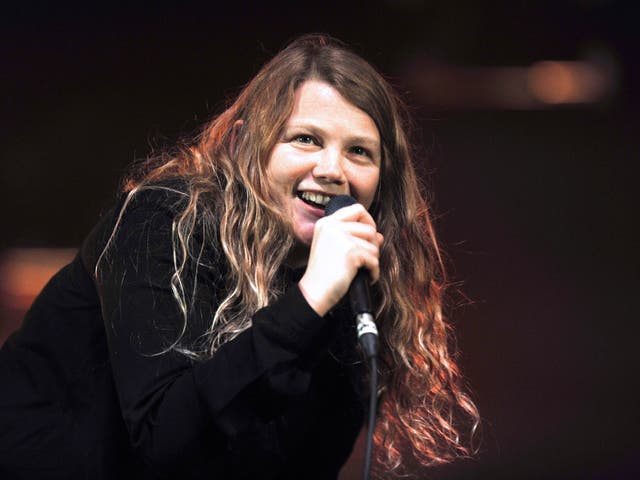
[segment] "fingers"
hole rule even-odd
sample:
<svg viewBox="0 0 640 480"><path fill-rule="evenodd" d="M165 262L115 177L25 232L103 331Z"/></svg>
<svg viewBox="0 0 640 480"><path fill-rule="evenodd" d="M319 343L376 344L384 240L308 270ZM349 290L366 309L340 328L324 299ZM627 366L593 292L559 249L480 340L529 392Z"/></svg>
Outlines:
<svg viewBox="0 0 640 480"><path fill-rule="evenodd" d="M374 225L365 224L352 221L336 221L336 219L330 219L322 219L317 222L315 228L318 236L323 234L330 235L336 235L343 234L363 240L379 247L382 243L382 236L377 231Z"/></svg>
<svg viewBox="0 0 640 480"><path fill-rule="evenodd" d="M376 226L374 219L362 204L354 204L342 208L338 210L331 215L323 218L334 218L343 221L350 221L368 224L374 227Z"/></svg>
<svg viewBox="0 0 640 480"><path fill-rule="evenodd" d="M368 270L370 278L373 284L379 280L379 245L368 242L357 238L354 242L354 248L352 252L354 265L358 265L356 271L361 268Z"/></svg>
<svg viewBox="0 0 640 480"><path fill-rule="evenodd" d="M313 309L322 316L345 295L358 270L363 267L369 272L372 282L378 281L380 273L379 262L380 248L385 238L376 230L375 221L362 205L353 205L341 209L329 216L318 220L315 225L313 239L307 268L299 284L303 294Z"/></svg>
<svg viewBox="0 0 640 480"><path fill-rule="evenodd" d="M318 220L315 228L322 232L325 224L334 225L339 225L345 228L348 233L354 236L367 240L376 245L381 246L383 239L382 235L378 233L375 221L368 211L360 204L354 204L340 209L331 215Z"/></svg>

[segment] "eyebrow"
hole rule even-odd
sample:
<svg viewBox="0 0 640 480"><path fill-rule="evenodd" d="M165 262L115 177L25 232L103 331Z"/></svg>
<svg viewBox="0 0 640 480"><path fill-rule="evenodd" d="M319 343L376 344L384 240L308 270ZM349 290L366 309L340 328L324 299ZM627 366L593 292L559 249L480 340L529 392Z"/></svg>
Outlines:
<svg viewBox="0 0 640 480"><path fill-rule="evenodd" d="M351 143L362 144L370 147L381 148L381 142L377 139L373 137L360 135L347 136L347 143ZM285 124L285 132L294 129L305 129L310 131L311 133L316 134L326 135L326 131L322 128L316 125L304 122L289 124Z"/></svg>
<svg viewBox="0 0 640 480"><path fill-rule="evenodd" d="M371 137L363 136L359 136L355 135L357 136L348 137L349 143L355 143L362 144L378 148L380 148L380 141Z"/></svg>

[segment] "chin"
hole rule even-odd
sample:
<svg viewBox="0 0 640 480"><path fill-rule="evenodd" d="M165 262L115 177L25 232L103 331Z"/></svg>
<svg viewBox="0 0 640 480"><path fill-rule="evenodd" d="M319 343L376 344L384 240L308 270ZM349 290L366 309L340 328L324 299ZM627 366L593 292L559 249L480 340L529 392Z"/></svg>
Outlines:
<svg viewBox="0 0 640 480"><path fill-rule="evenodd" d="M311 246L313 238L314 229L314 225L313 224L309 225L306 225L302 227L298 227L294 228L294 235L298 244L307 248Z"/></svg>
<svg viewBox="0 0 640 480"><path fill-rule="evenodd" d="M303 246L306 248L310 248L311 244L312 244L313 236L300 236L296 235L295 237L296 239L296 243L301 246Z"/></svg>

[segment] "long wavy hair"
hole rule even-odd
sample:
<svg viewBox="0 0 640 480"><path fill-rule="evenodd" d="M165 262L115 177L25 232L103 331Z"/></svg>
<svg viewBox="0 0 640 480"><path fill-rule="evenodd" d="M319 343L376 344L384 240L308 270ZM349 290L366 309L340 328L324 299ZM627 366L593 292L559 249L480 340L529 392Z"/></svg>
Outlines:
<svg viewBox="0 0 640 480"><path fill-rule="evenodd" d="M207 351L181 349L194 357L205 357L251 325L251 316L283 293L284 284L280 271L294 245L289 219L282 216L269 187L265 167L293 109L295 90L306 80L319 80L333 86L346 100L369 115L378 128L383 148L379 188L370 210L385 240L380 253L380 279L376 286L380 301L376 315L381 340L380 367L379 417L374 436L380 472L402 473L405 466L417 462L424 465L441 463L472 454L470 444L480 416L464 389L451 347L451 333L442 311L443 296L447 281L428 206L413 168L409 115L391 86L372 66L335 39L321 35L308 35L298 38L266 64L244 88L231 106L210 122L194 140L172 152L150 158L123 183L128 202L137 192L178 176L187 183L186 206L173 221L174 273L170 283L184 319L183 333L188 322L189 294L183 289L186 260L199 256L191 247L196 228L216 233L229 269L228 288L213 317L208 332Z"/></svg>

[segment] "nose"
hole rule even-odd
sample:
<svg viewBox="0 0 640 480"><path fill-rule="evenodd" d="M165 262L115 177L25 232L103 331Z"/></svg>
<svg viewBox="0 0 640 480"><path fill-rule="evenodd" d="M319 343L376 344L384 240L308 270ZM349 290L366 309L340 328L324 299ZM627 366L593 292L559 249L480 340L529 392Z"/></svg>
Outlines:
<svg viewBox="0 0 640 480"><path fill-rule="evenodd" d="M341 152L338 149L326 148L321 151L312 172L314 178L322 182L329 183L342 184L346 182L346 176L344 168L344 160Z"/></svg>

